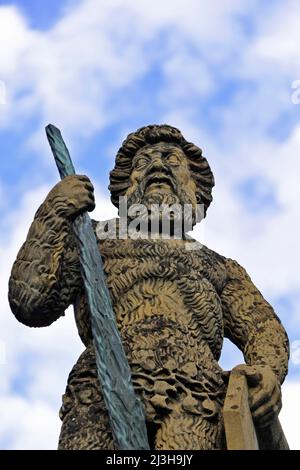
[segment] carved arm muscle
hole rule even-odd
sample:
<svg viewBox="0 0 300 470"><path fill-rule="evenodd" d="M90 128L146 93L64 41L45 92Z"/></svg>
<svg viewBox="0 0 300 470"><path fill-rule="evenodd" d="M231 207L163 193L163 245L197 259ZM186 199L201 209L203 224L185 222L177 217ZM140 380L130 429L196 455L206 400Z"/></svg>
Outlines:
<svg viewBox="0 0 300 470"><path fill-rule="evenodd" d="M246 271L235 261L228 259L226 260L227 276L227 282L223 290L221 298L224 311L225 336L238 346L244 354L245 362L250 365L269 365L282 384L287 372L289 353L289 345L286 333L279 319L271 306L263 297L259 290L255 287Z"/></svg>
<svg viewBox="0 0 300 470"><path fill-rule="evenodd" d="M47 199L40 207L36 214L25 242L21 248L14 263L9 283L9 300L12 311L18 320L26 325L36 327L47 326L64 314L65 309L75 300L76 295L82 286L79 263L72 231L71 223L60 211L59 197L55 200Z"/></svg>

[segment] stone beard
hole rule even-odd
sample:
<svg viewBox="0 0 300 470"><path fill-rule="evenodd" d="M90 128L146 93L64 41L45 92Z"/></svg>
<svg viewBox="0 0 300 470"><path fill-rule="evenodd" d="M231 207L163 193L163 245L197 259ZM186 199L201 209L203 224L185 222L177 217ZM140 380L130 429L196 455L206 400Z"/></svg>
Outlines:
<svg viewBox="0 0 300 470"><path fill-rule="evenodd" d="M222 409L229 375L218 364L224 337L228 338L243 351L246 364L270 369L277 384L281 384L287 372L288 354L288 340L284 329L274 311L255 286L246 272L236 261L224 257L202 245L202 249L188 249L189 244L196 245L192 238L119 239L118 234L115 239L98 240L117 324L131 369L134 388L144 404L150 448L160 450L226 449L222 415ZM55 186L37 212L26 241L22 247L14 264L10 281L9 301L16 318L29 326L47 326L64 314L66 308L73 303L79 334L86 348L71 371L60 412L62 426L59 442L59 449L116 449L98 380L90 321L71 222L77 214L92 207L91 185L87 178L74 176ZM211 201L211 190L214 183L211 171L199 148L186 141L177 129L164 125L144 127L127 137L117 155L115 167L110 176L112 201L117 206L119 196L127 196L130 208L135 204L144 204L149 212L152 204L192 204L192 223L196 221L197 204L203 204L206 211Z"/></svg>

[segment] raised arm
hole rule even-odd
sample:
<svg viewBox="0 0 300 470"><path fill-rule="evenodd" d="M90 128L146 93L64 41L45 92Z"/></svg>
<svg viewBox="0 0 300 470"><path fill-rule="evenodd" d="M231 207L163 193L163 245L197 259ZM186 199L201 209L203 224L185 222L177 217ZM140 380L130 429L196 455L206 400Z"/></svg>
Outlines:
<svg viewBox="0 0 300 470"><path fill-rule="evenodd" d="M19 252L13 266L9 284L9 300L12 311L19 321L29 326L36 327L47 326L64 314L65 309L75 301L75 297L82 288L82 283L78 257L72 230L72 220L81 213L94 208L93 187L88 178L84 176L69 176L56 185L50 192L44 202L37 211L26 240Z"/></svg>

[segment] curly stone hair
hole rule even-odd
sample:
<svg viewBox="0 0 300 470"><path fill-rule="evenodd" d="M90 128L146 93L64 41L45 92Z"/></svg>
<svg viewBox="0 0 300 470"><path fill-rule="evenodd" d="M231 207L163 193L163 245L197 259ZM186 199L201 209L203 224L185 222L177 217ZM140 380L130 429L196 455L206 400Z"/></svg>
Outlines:
<svg viewBox="0 0 300 470"><path fill-rule="evenodd" d="M214 179L213 174L207 161L202 155L202 150L192 143L186 141L182 134L178 129L168 125L149 125L139 129L135 132L129 134L122 144L116 156L114 169L110 173L110 180L109 189L111 193L111 201L118 208L119 196L124 196L130 184L130 176L132 169L132 160L138 150L145 146L161 142L173 143L179 145L184 152L188 160L191 173L196 183L196 195L198 204L203 204L205 214L212 200L212 189L214 185Z"/></svg>

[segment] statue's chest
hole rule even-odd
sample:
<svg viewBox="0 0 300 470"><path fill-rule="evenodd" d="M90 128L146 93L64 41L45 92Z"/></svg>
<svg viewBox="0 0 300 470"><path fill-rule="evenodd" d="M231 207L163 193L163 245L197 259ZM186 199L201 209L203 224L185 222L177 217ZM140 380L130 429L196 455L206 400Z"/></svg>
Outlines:
<svg viewBox="0 0 300 470"><path fill-rule="evenodd" d="M222 289L223 277L222 269L217 266L207 253L201 250L187 250L184 241L174 240L170 241L120 240L110 240L102 243L101 249L107 281L111 296L118 325L121 329L137 323L151 322L151 318L160 318L193 330L215 344L217 337L211 338L212 331L221 339L223 331L222 324L222 311L218 292Z"/></svg>
<svg viewBox="0 0 300 470"><path fill-rule="evenodd" d="M114 300L118 300L125 292L130 291L135 284L143 284L145 280L151 280L155 286L165 283L175 285L181 290L185 291L185 285L192 284L202 290L205 285L219 293L223 289L226 273L221 264L217 262L206 248L186 249L190 246L183 240L162 240L158 241L138 240L103 240L99 246L102 256L108 285Z"/></svg>

